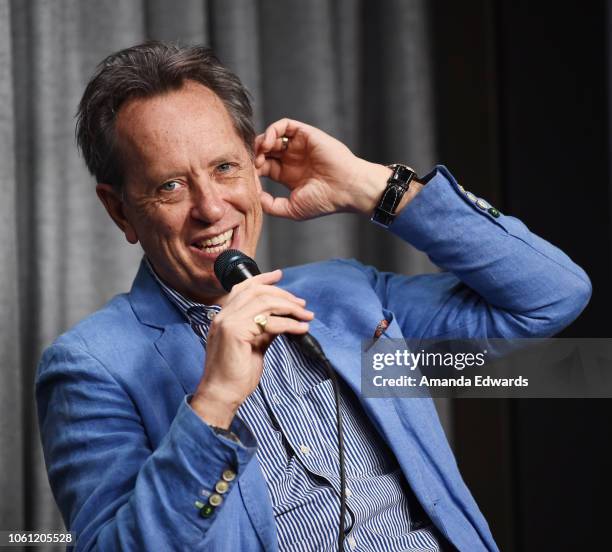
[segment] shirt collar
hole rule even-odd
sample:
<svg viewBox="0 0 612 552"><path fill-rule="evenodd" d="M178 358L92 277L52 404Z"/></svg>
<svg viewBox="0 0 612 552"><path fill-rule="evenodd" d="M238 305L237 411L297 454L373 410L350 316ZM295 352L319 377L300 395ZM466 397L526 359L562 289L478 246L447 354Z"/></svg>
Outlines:
<svg viewBox="0 0 612 552"><path fill-rule="evenodd" d="M145 265L151 274L160 286L167 297L179 310L186 319L192 324L208 324L221 309L220 305L207 305L199 303L185 297L180 293L164 283L158 275L147 257L145 255Z"/></svg>

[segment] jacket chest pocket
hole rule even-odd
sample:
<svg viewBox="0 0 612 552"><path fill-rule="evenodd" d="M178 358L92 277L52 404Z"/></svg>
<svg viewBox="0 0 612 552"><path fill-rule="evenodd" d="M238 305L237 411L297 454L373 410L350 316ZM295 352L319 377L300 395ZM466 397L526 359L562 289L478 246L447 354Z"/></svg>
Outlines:
<svg viewBox="0 0 612 552"><path fill-rule="evenodd" d="M403 337L401 329L398 324L392 311L383 309L382 314L383 316L376 326L372 336L375 340L380 338L391 339L402 339Z"/></svg>

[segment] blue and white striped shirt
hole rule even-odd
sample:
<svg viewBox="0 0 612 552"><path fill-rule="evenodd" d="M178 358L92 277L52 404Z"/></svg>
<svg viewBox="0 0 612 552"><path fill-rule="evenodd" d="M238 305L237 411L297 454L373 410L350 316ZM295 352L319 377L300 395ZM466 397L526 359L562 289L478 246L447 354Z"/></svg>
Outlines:
<svg viewBox="0 0 612 552"><path fill-rule="evenodd" d="M268 487L276 522L279 547L280 551L336 551L340 486L334 393L331 382L322 366L304 357L300 350L284 337L280 336L273 340L264 357L264 368L259 385L240 407L236 416L252 431L258 444L257 457ZM442 539L414 497L394 457L348 389L342 389L341 406L344 428L347 485L346 551L440 551ZM169 298L185 316L205 347L210 322L220 310L220 306L206 306L187 299L163 283L148 263L149 269Z"/></svg>

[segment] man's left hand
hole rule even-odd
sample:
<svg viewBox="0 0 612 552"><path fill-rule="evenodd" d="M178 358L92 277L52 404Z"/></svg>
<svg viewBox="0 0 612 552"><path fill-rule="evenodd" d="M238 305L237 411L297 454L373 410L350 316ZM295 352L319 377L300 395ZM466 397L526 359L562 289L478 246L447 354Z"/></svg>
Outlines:
<svg viewBox="0 0 612 552"><path fill-rule="evenodd" d="M338 212L356 212L370 216L385 188L387 180L391 174L391 170L385 166L368 162L354 155L347 146L324 132L307 124L284 118L270 125L255 141L256 167L260 176L266 176L284 185L292 191L289 198L275 197L264 190L261 194L262 207L267 214L298 220L304 220Z"/></svg>

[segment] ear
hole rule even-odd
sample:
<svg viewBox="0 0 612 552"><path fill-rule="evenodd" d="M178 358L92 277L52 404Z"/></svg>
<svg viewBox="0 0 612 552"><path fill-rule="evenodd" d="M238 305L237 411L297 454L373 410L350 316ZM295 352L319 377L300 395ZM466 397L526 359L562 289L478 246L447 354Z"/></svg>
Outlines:
<svg viewBox="0 0 612 552"><path fill-rule="evenodd" d="M96 192L100 200L115 223L125 235L127 241L133 245L139 242L136 231L130 222L125 212L125 204L121 194L114 189L111 185L104 183L98 183L96 187Z"/></svg>
<svg viewBox="0 0 612 552"><path fill-rule="evenodd" d="M257 193L260 194L263 190L263 189L258 171L254 164L253 163L254 178L256 186Z"/></svg>

